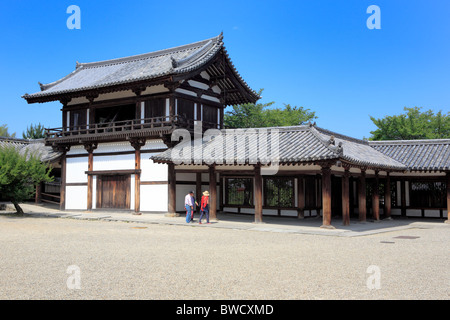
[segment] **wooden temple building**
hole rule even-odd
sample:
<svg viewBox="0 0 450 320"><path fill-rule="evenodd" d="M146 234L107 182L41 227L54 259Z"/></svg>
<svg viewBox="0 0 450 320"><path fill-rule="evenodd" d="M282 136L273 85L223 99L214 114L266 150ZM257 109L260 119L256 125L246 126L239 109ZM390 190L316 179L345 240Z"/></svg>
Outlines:
<svg viewBox="0 0 450 320"><path fill-rule="evenodd" d="M41 92L23 95L28 103L60 101L62 105L62 127L46 130L45 144L59 154L61 186L59 196L61 209L80 210L128 210L132 212L163 212L173 215L184 212L184 196L193 189L199 197L203 190L209 190L211 197L211 215L214 219L218 211L254 215L256 222L263 221L263 215L305 218L322 216L324 227L332 227L332 217L339 217L345 226L353 216L361 221L396 216L405 216L447 218L450 206L450 140L381 141L377 142L359 140L320 128L313 124L274 128L228 129L223 127L224 108L231 105L256 102L260 97L240 76L226 51L222 35L187 45L140 55L91 63L77 63L74 71L58 81L40 85Z"/></svg>

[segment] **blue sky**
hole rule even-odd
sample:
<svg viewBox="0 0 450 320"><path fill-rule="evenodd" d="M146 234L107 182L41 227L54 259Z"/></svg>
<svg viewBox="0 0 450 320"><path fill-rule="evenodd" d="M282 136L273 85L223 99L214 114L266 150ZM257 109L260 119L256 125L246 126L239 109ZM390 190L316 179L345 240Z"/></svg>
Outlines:
<svg viewBox="0 0 450 320"><path fill-rule="evenodd" d="M247 83L255 90L265 88L261 102L275 101L278 107L285 103L310 109L316 112L318 126L358 138L368 137L375 127L368 116L380 117L403 113L403 108L416 106L438 111L450 112L450 1L381 0L249 1L149 1L10 1L0 3L0 36L2 47L0 51L0 124L8 124L10 132L16 132L19 138L28 125L39 122L48 127L61 127L61 105L57 102L28 105L21 95L39 91L38 81L45 83L53 82L74 70L76 61L90 62L144 53L206 39L224 32L224 42L234 64ZM73 4L81 8L81 30L70 30L66 27L67 7ZM367 29L366 22L370 15L366 13L367 6L375 4L381 8L381 30Z"/></svg>

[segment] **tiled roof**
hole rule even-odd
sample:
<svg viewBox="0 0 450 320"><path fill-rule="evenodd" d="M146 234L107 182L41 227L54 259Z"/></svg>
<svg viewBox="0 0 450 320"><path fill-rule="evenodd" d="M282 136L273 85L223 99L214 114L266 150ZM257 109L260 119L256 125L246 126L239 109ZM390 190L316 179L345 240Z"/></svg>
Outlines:
<svg viewBox="0 0 450 320"><path fill-rule="evenodd" d="M411 170L450 170L450 139L435 139L433 140L407 140L385 141L369 141L369 146L391 158L403 163Z"/></svg>
<svg viewBox="0 0 450 320"><path fill-rule="evenodd" d="M336 145L341 144L343 152L342 153L342 159L354 164L363 166L374 167L382 169L401 169L406 170L407 166L402 162L388 156L371 147L367 141L353 138L333 132L317 127L315 127L322 139L329 140L332 136L335 144Z"/></svg>
<svg viewBox="0 0 450 320"><path fill-rule="evenodd" d="M38 139L34 140L28 139L22 139L12 138L0 137L0 147L7 146L15 146L18 151L22 154L24 154L27 152L33 154L37 154L42 162L52 162L57 160L61 157L62 153L56 152L50 147L44 146L44 139Z"/></svg>
<svg viewBox="0 0 450 320"><path fill-rule="evenodd" d="M57 96L70 93L79 92L84 92L91 90L142 81L156 79L165 76L172 76L189 73L200 68L206 64L222 49L229 65L239 82L252 98L257 100L259 97L245 82L237 72L227 54L223 44L223 34L216 37L186 45L139 55L97 62L87 63L77 63L75 70L71 73L59 80L48 84L40 84L41 91L31 94L26 94L22 97L30 101L37 98Z"/></svg>
<svg viewBox="0 0 450 320"><path fill-rule="evenodd" d="M349 162L355 165L396 170L406 170L406 166L399 162L370 147L367 142L339 135L333 135L328 131L309 125L302 126L248 129L235 130L231 129L220 130L221 134L209 141L202 141L207 139L199 139L186 143L181 142L179 145L151 158L156 162L174 162L178 164L255 164L259 162L263 164L278 161L282 164L290 164L302 162L311 162L324 160L339 159ZM260 143L256 137L267 134L267 153L261 152L260 146L266 146ZM245 143L245 152L238 153L238 143ZM217 144L219 152L211 152L215 143ZM272 142L277 143L278 150L274 148L272 153ZM192 146L188 149L190 153L182 151L185 146ZM202 144L202 152L194 147ZM269 154L267 158L262 155Z"/></svg>

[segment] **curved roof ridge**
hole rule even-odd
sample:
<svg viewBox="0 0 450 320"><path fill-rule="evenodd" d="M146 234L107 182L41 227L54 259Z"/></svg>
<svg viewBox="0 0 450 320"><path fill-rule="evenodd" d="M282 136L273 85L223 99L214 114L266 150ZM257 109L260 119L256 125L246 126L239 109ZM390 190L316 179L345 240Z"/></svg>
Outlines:
<svg viewBox="0 0 450 320"><path fill-rule="evenodd" d="M359 139L352 137L348 136L338 133L325 129L319 127L315 125L314 124L315 129L322 133L330 135L332 135L337 138L339 138L343 140L348 140L353 142L360 143L366 145L368 145L368 142L365 140Z"/></svg>
<svg viewBox="0 0 450 320"><path fill-rule="evenodd" d="M154 58L186 50L191 49L197 46L205 47L204 43L215 40L221 37L220 35L215 37L204 40L199 41L192 43L174 47L135 55L130 56L111 59L93 62L83 63L79 63L77 67L94 67L110 65L128 62L147 59Z"/></svg>
<svg viewBox="0 0 450 320"><path fill-rule="evenodd" d="M375 140L370 140L368 141L369 145L395 145L393 144L400 145L408 145L429 144L435 144L446 143L450 143L450 139L422 139L418 140L379 140L373 141Z"/></svg>

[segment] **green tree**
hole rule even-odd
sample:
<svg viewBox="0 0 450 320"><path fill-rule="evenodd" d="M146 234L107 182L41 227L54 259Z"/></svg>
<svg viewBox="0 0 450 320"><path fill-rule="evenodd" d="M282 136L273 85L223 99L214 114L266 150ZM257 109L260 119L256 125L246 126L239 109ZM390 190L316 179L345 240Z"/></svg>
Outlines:
<svg viewBox="0 0 450 320"><path fill-rule="evenodd" d="M268 108L275 104L275 102L263 103L265 104L259 103L256 104L252 103L241 104L232 106L232 111L227 111L224 117L224 123L225 127L234 128L254 128L261 127L284 126L289 126L300 125L317 118L314 113L308 109L303 109L303 107L293 107L286 103L283 108ZM264 91L261 88L259 95Z"/></svg>
<svg viewBox="0 0 450 320"><path fill-rule="evenodd" d="M4 125L0 125L0 137L9 137L14 138L16 134L17 133L10 134L8 131L8 127L5 123Z"/></svg>
<svg viewBox="0 0 450 320"><path fill-rule="evenodd" d="M26 131L24 131L22 135L24 139L38 139L45 138L45 130L44 126L39 123L38 125L33 125L32 123L29 127L28 126Z"/></svg>
<svg viewBox="0 0 450 320"><path fill-rule="evenodd" d="M53 180L53 177L50 177L51 170L48 164L41 162L38 154L33 154L26 152L22 155L13 145L0 147L0 192L4 198L9 199L13 204L18 214L23 214L23 211L19 204L19 203L29 199L34 195L36 185L41 182L49 182Z"/></svg>
<svg viewBox="0 0 450 320"><path fill-rule="evenodd" d="M443 114L441 110L435 114L432 110L422 112L420 107L409 108L405 107L405 113L399 115L387 116L381 119L377 119L371 116L370 118L374 124L379 128L374 131L369 132L373 135L368 139L373 140L404 140L427 139L441 139L450 138L450 112Z"/></svg>

